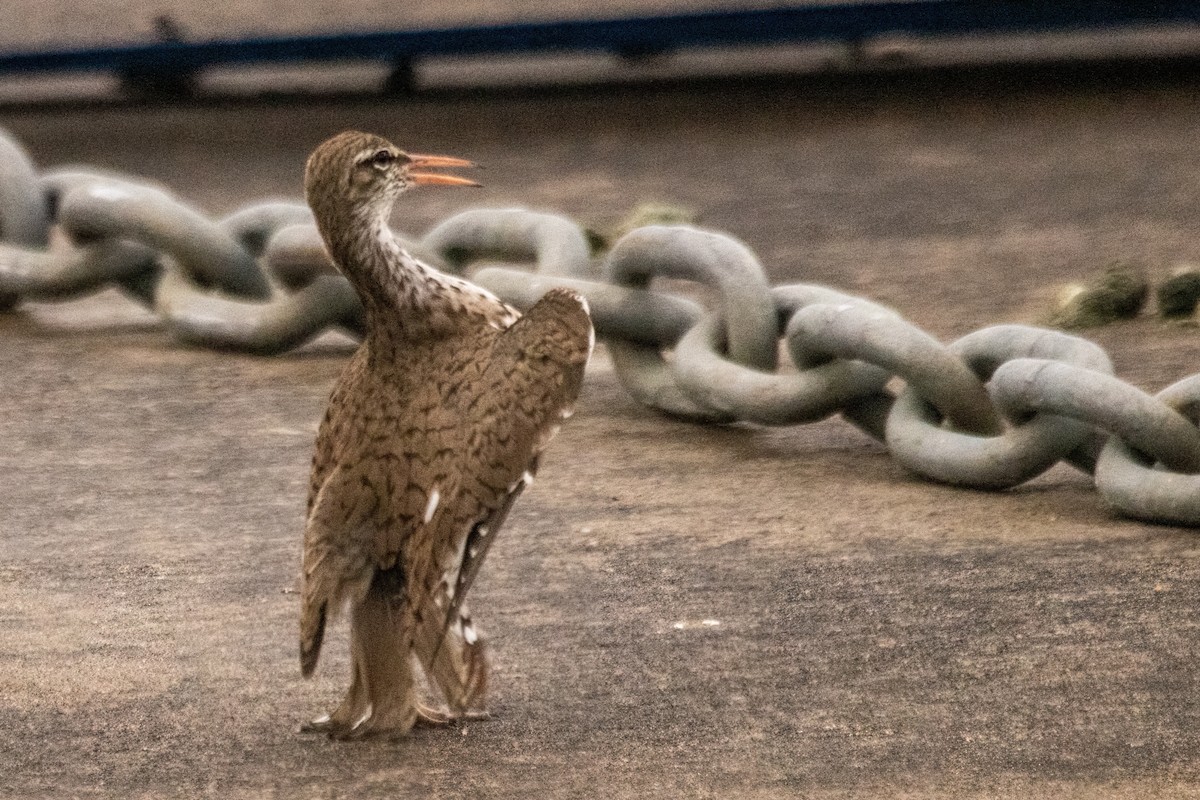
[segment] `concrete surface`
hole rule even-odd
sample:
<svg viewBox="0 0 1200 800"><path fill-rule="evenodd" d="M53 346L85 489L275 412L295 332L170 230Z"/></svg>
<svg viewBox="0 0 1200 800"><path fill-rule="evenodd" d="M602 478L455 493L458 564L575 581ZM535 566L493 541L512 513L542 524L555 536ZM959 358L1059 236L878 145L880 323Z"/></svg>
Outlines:
<svg viewBox="0 0 1200 800"><path fill-rule="evenodd" d="M143 312L111 293L66 305L26 307L0 321L0 797L273 797L1186 798L1200 794L1200 709L1196 704L1200 543L1196 532L1117 519L1082 475L1062 467L1018 490L987 495L930 485L908 475L878 446L838 420L791 429L705 428L665 420L636 406L620 389L602 352L588 378L579 412L551 449L538 483L516 508L472 596L478 619L493 643L495 720L460 731L421 732L400 743L336 744L296 733L297 724L335 702L347 678L345 625L337 625L314 683L297 675L295 582L307 461L324 398L349 350L334 336L283 359L259 359L180 348ZM1087 275L1114 257L1136 257L1157 275L1200 250L1197 85L1187 80L1126 89L1118 79L1059 89L1054 78L988 74L876 87L789 81L363 100L302 106L251 104L198 108L6 110L0 118L44 165L82 161L160 179L214 214L268 195L298 195L303 157L325 135L351 125L381 132L412 148L470 156L488 165L483 193L426 192L405 201L398 224L417 231L465 204L533 204L604 225L644 198L681 201L754 246L775 279L819 280L874 297L947 340L994 321L1034 319L1055 283ZM1095 332L1124 377L1150 390L1197 371L1197 331L1144 319Z"/></svg>

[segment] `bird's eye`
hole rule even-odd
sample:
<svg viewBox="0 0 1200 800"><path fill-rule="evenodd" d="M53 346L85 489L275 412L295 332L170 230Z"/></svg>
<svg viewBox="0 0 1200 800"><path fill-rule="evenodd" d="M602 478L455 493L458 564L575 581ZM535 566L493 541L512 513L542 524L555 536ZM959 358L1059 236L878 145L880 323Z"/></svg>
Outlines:
<svg viewBox="0 0 1200 800"><path fill-rule="evenodd" d="M380 167L386 167L396 160L395 154L389 150L385 149L381 149L374 154L370 159L370 163Z"/></svg>

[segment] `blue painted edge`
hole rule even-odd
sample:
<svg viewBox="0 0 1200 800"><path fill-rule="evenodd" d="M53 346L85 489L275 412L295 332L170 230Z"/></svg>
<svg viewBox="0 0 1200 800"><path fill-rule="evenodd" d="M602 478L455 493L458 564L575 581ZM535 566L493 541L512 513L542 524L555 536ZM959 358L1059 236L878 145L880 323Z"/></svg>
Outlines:
<svg viewBox="0 0 1200 800"><path fill-rule="evenodd" d="M1067 31L1142 25L1200 22L1200 3L1181 0L1059 0L1047 3L1031 0L912 0L904 1L796 6L761 10L726 11L623 18L535 22L432 29L122 45L68 50L0 53L0 72L20 72L132 70L183 71L223 64L348 60L381 60L399 62L423 56L451 56L558 51L603 51L633 54L706 46L854 40L889 33L928 35Z"/></svg>

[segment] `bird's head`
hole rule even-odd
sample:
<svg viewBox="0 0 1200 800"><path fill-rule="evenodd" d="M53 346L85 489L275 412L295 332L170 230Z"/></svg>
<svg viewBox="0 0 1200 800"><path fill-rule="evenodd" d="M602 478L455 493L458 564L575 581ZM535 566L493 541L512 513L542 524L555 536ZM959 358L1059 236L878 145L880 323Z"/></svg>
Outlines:
<svg viewBox="0 0 1200 800"><path fill-rule="evenodd" d="M382 137L356 131L346 131L330 138L317 147L307 161L305 177L306 198L320 221L327 214L356 214L363 213L385 215L398 195L414 185L479 186L476 182L457 176L427 171L432 169L474 167L474 163L460 158L406 153Z"/></svg>

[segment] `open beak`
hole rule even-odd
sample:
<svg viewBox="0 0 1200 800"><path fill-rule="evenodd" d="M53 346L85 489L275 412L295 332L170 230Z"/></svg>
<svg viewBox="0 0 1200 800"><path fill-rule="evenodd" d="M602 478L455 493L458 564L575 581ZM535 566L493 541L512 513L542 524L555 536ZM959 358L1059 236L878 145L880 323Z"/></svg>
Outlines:
<svg viewBox="0 0 1200 800"><path fill-rule="evenodd" d="M410 154L409 168L418 170L430 168L472 168L476 166L473 162L459 158L447 156ZM433 172L409 171L409 178L413 184L455 186L480 187L479 183L465 178Z"/></svg>

